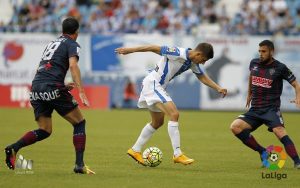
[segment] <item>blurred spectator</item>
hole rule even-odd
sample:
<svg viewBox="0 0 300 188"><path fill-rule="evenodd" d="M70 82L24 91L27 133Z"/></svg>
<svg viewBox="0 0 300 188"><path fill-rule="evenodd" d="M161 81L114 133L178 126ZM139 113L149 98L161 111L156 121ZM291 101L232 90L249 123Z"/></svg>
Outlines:
<svg viewBox="0 0 300 188"><path fill-rule="evenodd" d="M145 33L153 33L156 27L157 27L157 22L158 24L157 18L152 14L148 14L150 15L145 15L147 16L143 19L142 24L141 30Z"/></svg>
<svg viewBox="0 0 300 188"><path fill-rule="evenodd" d="M135 84L129 79L131 78L127 78L127 83L125 85L123 96L124 96L123 101L123 106L121 107L126 108L136 108L137 102L138 97L136 93Z"/></svg>
<svg viewBox="0 0 300 188"><path fill-rule="evenodd" d="M259 13L258 14L257 30L257 34L260 35L268 35L270 34L269 27L269 21L267 19L265 14L262 14L261 12Z"/></svg>
<svg viewBox="0 0 300 188"><path fill-rule="evenodd" d="M295 17L295 21L293 22L295 22L295 26L294 33L299 34L300 34L300 6L297 10L297 13Z"/></svg>
<svg viewBox="0 0 300 188"><path fill-rule="evenodd" d="M0 32L6 32L7 29L4 24L3 21L0 21Z"/></svg>
<svg viewBox="0 0 300 188"><path fill-rule="evenodd" d="M207 1L204 8L203 9L203 14L202 12L203 19L209 23L216 23L217 21L217 16L215 10L215 4L213 0L208 0L210 1Z"/></svg>
<svg viewBox="0 0 300 188"><path fill-rule="evenodd" d="M130 9L125 17L124 21L123 22L122 29L124 33L138 33L140 29L141 25L141 18L139 17L139 13L135 8L134 6L131 6Z"/></svg>
<svg viewBox="0 0 300 188"><path fill-rule="evenodd" d="M191 11L191 9L188 9L188 8L183 11L182 20L182 24L186 34L191 34L192 29L198 25L199 23L199 19L196 14Z"/></svg>

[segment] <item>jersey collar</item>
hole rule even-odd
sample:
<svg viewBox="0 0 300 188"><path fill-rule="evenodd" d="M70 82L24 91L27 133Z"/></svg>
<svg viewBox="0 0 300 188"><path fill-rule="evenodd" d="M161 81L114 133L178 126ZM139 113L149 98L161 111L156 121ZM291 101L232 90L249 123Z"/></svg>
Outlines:
<svg viewBox="0 0 300 188"><path fill-rule="evenodd" d="M73 40L69 34L62 34L62 37L65 37L70 39Z"/></svg>
<svg viewBox="0 0 300 188"><path fill-rule="evenodd" d="M264 64L260 63L261 66L265 67L269 67L273 66L276 62L276 61L273 57L272 60L270 63L266 64Z"/></svg>

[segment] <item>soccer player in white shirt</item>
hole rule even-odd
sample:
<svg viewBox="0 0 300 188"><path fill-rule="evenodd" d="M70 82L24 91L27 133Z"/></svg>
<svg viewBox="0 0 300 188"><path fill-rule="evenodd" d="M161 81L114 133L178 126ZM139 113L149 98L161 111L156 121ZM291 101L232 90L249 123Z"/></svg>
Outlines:
<svg viewBox="0 0 300 188"><path fill-rule="evenodd" d="M141 164L145 166L141 153L142 148L151 137L156 130L163 125L165 115L169 116L168 131L174 152L173 161L176 163L180 163L185 165L193 163L195 159L192 159L183 154L180 148L180 139L178 119L179 119L179 113L176 106L168 94L165 89L170 81L175 77L189 69L193 72L202 83L214 89L225 97L227 93L227 89L222 88L212 80L203 72L199 66L199 64L204 64L209 59L213 58L214 54L212 45L207 43L199 43L195 49L150 45L129 48L125 47L117 48L114 52L124 55L137 52L153 52L162 56L161 60L157 63L156 68L145 77L143 81L143 86L138 103L138 108L148 108L151 115L152 121L146 124L136 142L126 153Z"/></svg>

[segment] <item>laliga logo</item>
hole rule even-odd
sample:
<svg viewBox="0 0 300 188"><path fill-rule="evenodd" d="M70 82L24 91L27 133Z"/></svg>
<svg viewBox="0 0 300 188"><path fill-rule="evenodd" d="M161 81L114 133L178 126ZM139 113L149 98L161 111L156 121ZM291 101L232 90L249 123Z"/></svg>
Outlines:
<svg viewBox="0 0 300 188"><path fill-rule="evenodd" d="M282 147L270 145L270 146L267 147L265 152L263 152L262 156L261 154L263 166L271 170L277 170L283 168L283 167L287 158L287 154L284 152ZM262 178L265 179L276 179L278 180L287 178L287 174L285 173L276 173L278 172L264 173L262 171Z"/></svg>
<svg viewBox="0 0 300 188"><path fill-rule="evenodd" d="M276 170L280 169L284 166L285 162L285 161L287 157L286 153L284 152L282 147L278 146L275 146L271 145L267 147L265 152L262 154L263 166L266 167L271 170Z"/></svg>
<svg viewBox="0 0 300 188"><path fill-rule="evenodd" d="M4 46L3 53L4 59L4 63L6 67L9 67L8 62L9 61L13 62L21 58L23 54L24 50L22 44L20 44L14 41L9 41L11 42L7 42Z"/></svg>

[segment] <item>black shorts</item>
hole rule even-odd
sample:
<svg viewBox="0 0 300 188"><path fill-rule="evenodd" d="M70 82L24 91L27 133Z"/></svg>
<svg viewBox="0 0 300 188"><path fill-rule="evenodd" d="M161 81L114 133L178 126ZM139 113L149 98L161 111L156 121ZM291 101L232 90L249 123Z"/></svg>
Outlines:
<svg viewBox="0 0 300 188"><path fill-rule="evenodd" d="M272 132L272 129L276 127L280 126L284 127L284 123L282 115L279 108L277 107L270 107L268 108L263 108L259 109L249 108L251 109L247 112L239 116L238 119L240 119L246 122L252 127L252 128L251 132L255 130L263 124L265 124L268 128L269 131Z"/></svg>
<svg viewBox="0 0 300 188"><path fill-rule="evenodd" d="M32 88L30 94L30 102L34 110L35 120L39 120L37 119L41 116L50 117L54 109L55 110L62 116L66 116L65 115L70 112L78 106L78 104L66 87L57 87L45 84L34 84L36 85L32 85Z"/></svg>

